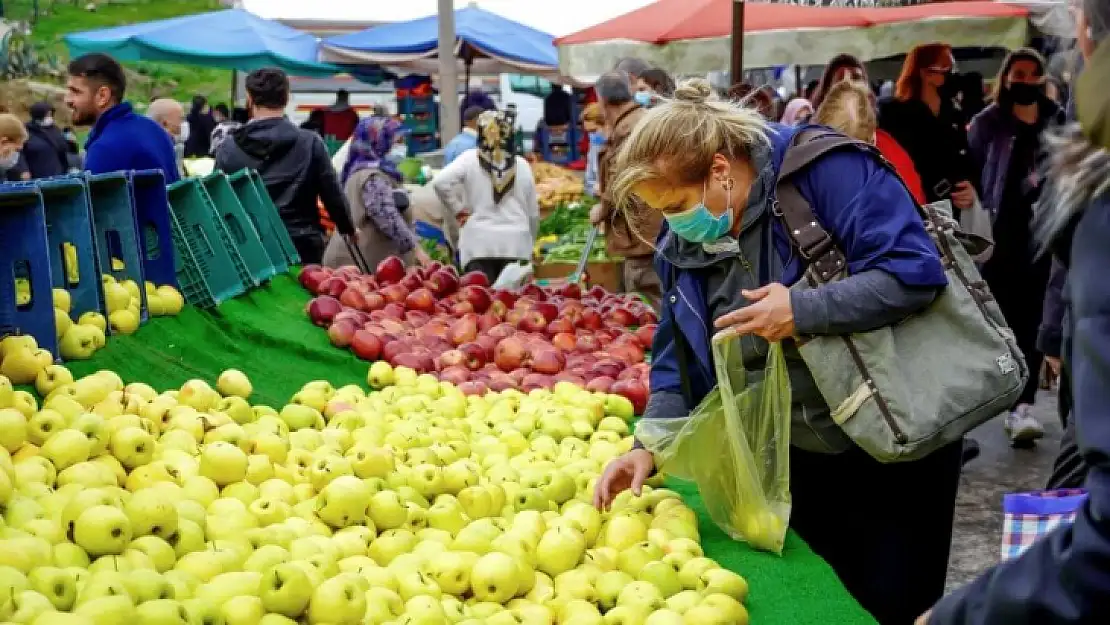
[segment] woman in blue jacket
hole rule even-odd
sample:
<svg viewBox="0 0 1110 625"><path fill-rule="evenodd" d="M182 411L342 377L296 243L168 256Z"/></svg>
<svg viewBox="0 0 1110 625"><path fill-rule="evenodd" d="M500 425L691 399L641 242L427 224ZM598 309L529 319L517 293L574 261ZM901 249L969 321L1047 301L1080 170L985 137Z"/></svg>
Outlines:
<svg viewBox="0 0 1110 625"><path fill-rule="evenodd" d="M850 146L825 154L791 179L848 259L849 277L813 290L789 290L806 268L774 210L777 173L795 133L803 129L765 123L756 112L715 98L705 80L691 80L677 88L674 99L651 109L633 132L618 158L613 189L618 207L634 194L664 215L666 227L656 244L656 267L664 287L664 307L654 341L650 399L644 418L685 417L715 384L709 343L715 330L732 325L741 333L745 369L761 373L770 341L785 341L793 395L790 469L793 504L791 525L834 569L850 592L883 624L908 624L943 593L961 457L958 442L914 463L880 464L852 443L829 417L829 409L790 339L797 334L845 334L890 325L928 306L947 283L938 254L903 183L870 152ZM606 467L595 492L595 504L606 508L616 494L630 487L636 494L655 467L651 453L638 446Z"/></svg>

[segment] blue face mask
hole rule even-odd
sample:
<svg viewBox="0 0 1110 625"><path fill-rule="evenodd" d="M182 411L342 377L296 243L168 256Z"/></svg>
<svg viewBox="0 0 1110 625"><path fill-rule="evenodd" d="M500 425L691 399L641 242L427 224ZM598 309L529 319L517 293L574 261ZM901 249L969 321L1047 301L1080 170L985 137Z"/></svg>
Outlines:
<svg viewBox="0 0 1110 625"><path fill-rule="evenodd" d="M694 243L704 243L713 242L719 239L731 230L732 222L731 189L725 212L719 217L714 216L704 204L705 193L703 189L703 199L688 210L678 213L664 215L669 227L677 236Z"/></svg>
<svg viewBox="0 0 1110 625"><path fill-rule="evenodd" d="M639 91L634 94L634 99L636 103L643 107L647 108L651 106L652 102L652 93L645 91Z"/></svg>

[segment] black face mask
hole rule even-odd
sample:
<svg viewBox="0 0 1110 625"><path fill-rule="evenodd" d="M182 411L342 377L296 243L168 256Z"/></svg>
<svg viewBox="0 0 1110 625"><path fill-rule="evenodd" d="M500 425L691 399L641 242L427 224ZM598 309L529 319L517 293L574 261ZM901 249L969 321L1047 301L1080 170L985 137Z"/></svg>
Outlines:
<svg viewBox="0 0 1110 625"><path fill-rule="evenodd" d="M1011 83L1006 90L1006 96L1012 103L1023 106L1032 104L1036 102L1044 96L1044 86L1041 85L1017 82L1018 83Z"/></svg>

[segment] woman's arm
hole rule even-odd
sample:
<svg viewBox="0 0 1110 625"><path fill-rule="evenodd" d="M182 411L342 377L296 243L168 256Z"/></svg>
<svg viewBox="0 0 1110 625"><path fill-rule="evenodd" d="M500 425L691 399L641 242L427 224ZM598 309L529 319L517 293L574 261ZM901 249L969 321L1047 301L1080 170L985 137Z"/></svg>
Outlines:
<svg viewBox="0 0 1110 625"><path fill-rule="evenodd" d="M453 215L457 216L467 211L461 200L465 194L460 192L460 187L465 183L467 164L474 160L470 153L463 153L438 173L432 181L432 187L440 201Z"/></svg>
<svg viewBox="0 0 1110 625"><path fill-rule="evenodd" d="M531 237L533 242L537 239L540 218L539 213L538 201L533 174L530 166L525 159L521 157L517 157L518 168L516 184L522 185L525 212L528 218Z"/></svg>
<svg viewBox="0 0 1110 625"><path fill-rule="evenodd" d="M376 228L395 244L399 253L404 254L412 250L417 243L415 234L402 217L395 204L393 196L394 188L379 176L375 175L369 177L363 186L361 193L362 202L367 212L367 216Z"/></svg>

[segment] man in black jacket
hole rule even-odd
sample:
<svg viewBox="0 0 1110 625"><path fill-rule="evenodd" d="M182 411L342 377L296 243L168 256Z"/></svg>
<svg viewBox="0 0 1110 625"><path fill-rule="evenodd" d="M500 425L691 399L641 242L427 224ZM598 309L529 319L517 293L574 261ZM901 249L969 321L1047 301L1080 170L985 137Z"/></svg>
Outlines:
<svg viewBox="0 0 1110 625"><path fill-rule="evenodd" d="M252 121L233 132L232 140L221 143L215 154L216 168L229 173L246 168L258 170L304 264L319 263L326 245L325 235L317 207L317 198L321 201L340 235L355 243L355 234L344 196L322 139L314 133L299 129L284 116L284 109L288 102L290 90L288 78L281 69L265 68L250 73L246 79L247 105Z"/></svg>
<svg viewBox="0 0 1110 625"><path fill-rule="evenodd" d="M48 102L37 102L30 107L30 121L26 124L28 139L23 148L22 155L26 162L26 166L32 178L43 178L64 174L68 171L67 144L61 132L54 123L54 109Z"/></svg>

